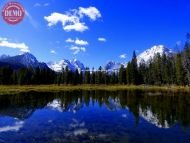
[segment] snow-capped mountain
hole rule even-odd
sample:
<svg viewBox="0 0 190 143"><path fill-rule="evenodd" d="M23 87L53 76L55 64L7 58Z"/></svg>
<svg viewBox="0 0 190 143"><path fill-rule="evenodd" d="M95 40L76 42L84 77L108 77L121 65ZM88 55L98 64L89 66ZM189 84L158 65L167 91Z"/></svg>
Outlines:
<svg viewBox="0 0 190 143"><path fill-rule="evenodd" d="M173 53L172 50L171 50L167 48L163 45L157 45L159 46L154 46L151 48L146 50L137 56L137 62L138 66L141 62L147 63L152 59L156 56L154 55L160 54L162 56L163 54L167 55L167 56L172 54Z"/></svg>
<svg viewBox="0 0 190 143"><path fill-rule="evenodd" d="M75 59L70 62L76 67L74 68L78 69L80 71L85 70L85 68L84 64L79 61L80 60Z"/></svg>
<svg viewBox="0 0 190 143"><path fill-rule="evenodd" d="M80 60L75 59L70 61L65 59L63 60L62 60L58 62L52 62L48 63L48 67L53 70L57 72L59 72L63 70L61 69L66 69L67 66L68 68L68 69L74 72L77 68L80 72L81 71L85 70L85 68L84 64L79 61Z"/></svg>
<svg viewBox="0 0 190 143"><path fill-rule="evenodd" d="M45 69L43 68L47 69L49 67L44 63L42 63L37 60L35 56L34 56L30 53L23 53L25 54L9 57L11 56L1 56L0 61L2 63L8 64L11 65L18 65L23 67L35 69L36 68Z"/></svg>
<svg viewBox="0 0 190 143"><path fill-rule="evenodd" d="M30 53L24 53L24 54L11 57L11 56L4 55L0 56L0 66L8 65L16 69L23 67L29 68L33 68L34 69L39 67L41 69L49 69L49 68L57 72L59 72L63 70L61 69L66 69L66 67L70 68L68 69L74 72L78 69L80 73L80 71L84 71L85 69L85 67L83 63L76 59L72 60L67 60L65 59L58 62L51 62L47 64L46 63L42 63L37 60L35 56L34 56ZM141 62L147 63L146 64L158 54L159 54L162 56L163 54L170 55L173 53L172 50L171 50L167 48L163 45L157 45L159 46L154 46L151 48L146 50L137 56L137 62L138 66ZM109 61L104 67L103 69L110 72L117 71L119 70L122 65L124 65L125 68L127 64L115 62L113 61Z"/></svg>
<svg viewBox="0 0 190 143"><path fill-rule="evenodd" d="M119 69L121 69L119 68L123 65L121 63L117 63L113 61L111 61L107 63L104 68L106 71L117 71Z"/></svg>
<svg viewBox="0 0 190 143"><path fill-rule="evenodd" d="M141 62L147 63L146 64L152 59L156 56L154 55L160 54L162 56L164 53L167 56L171 55L173 52L173 51L167 48L163 45L157 45L159 46L154 46L151 48L146 50L137 56L137 62L138 66ZM109 71L117 71L121 68L122 64L125 68L127 64L114 62L115 61L111 61L109 62L104 66L104 70Z"/></svg>

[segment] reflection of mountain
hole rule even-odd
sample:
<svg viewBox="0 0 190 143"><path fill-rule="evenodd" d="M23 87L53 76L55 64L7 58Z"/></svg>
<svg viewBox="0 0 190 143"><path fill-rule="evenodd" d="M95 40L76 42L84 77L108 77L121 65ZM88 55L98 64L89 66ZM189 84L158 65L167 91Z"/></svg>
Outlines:
<svg viewBox="0 0 190 143"><path fill-rule="evenodd" d="M51 102L47 104L46 108L49 109L61 112L70 112L75 113L81 109L85 103L83 100L82 103L80 97L77 102L72 102L67 105L66 103L61 103L63 102L59 99L55 99ZM114 99L110 98L103 104L108 110L113 111L115 111L121 109L121 107L119 99Z"/></svg>
<svg viewBox="0 0 190 143"><path fill-rule="evenodd" d="M106 106L108 110L115 111L121 109L121 105L119 99L118 98L116 99L109 98L108 100L109 101L105 103L105 107Z"/></svg>
<svg viewBox="0 0 190 143"><path fill-rule="evenodd" d="M65 103L61 103L63 102L59 99L54 99L52 102L48 103L46 107L49 109L54 110L61 112L71 112L75 113L83 107L83 103L80 102L80 98L78 101L79 102L73 102L66 106L66 105Z"/></svg>
<svg viewBox="0 0 190 143"><path fill-rule="evenodd" d="M188 126L190 123L190 96L184 95L177 95L169 96L171 95L161 96L150 96L146 93L134 91L111 91L113 92L105 91L66 91L59 93L39 93L33 92L29 93L25 93L17 95L8 95L0 96L0 116L9 116L20 119L24 119L28 118L38 109L42 109L55 110L61 112L70 112L75 113L84 107L88 107L93 108L93 104L104 107L111 111L116 111L122 109L126 110L126 108L131 112L132 112L138 123L140 117L144 118L148 122L158 127L166 128L178 123L184 126Z"/></svg>
<svg viewBox="0 0 190 143"><path fill-rule="evenodd" d="M163 124L161 123L160 122L160 121L157 116L158 115L156 115L149 109L143 111L140 107L139 112L140 116L148 122L160 128L169 128L169 125L166 119Z"/></svg>

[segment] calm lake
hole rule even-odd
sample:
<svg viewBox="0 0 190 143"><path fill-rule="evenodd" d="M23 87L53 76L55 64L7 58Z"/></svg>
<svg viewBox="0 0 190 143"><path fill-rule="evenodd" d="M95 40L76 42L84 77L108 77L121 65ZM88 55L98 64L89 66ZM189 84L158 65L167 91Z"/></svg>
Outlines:
<svg viewBox="0 0 190 143"><path fill-rule="evenodd" d="M190 143L190 95L181 94L145 93L138 91L116 91L112 92L104 91L73 91L71 92L49 93L35 93L37 92L24 93L16 95L4 95L0 96L0 143L63 143L76 143L80 142L87 143L129 143Z"/></svg>

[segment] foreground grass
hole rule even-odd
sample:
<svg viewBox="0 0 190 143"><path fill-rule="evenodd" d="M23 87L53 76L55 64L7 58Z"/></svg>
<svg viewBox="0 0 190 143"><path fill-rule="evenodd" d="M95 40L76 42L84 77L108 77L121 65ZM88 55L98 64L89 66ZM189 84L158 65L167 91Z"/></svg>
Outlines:
<svg viewBox="0 0 190 143"><path fill-rule="evenodd" d="M140 86L128 85L75 85L77 86L69 85L59 85L61 86L55 85L31 85L15 86L11 86L13 85L8 86L0 85L0 95L10 94L14 94L24 92L36 91L37 92L58 92L63 91L82 90L104 90L108 91L127 90L141 90L146 91L165 92L175 92L190 93L190 87L174 86L150 86L138 85Z"/></svg>

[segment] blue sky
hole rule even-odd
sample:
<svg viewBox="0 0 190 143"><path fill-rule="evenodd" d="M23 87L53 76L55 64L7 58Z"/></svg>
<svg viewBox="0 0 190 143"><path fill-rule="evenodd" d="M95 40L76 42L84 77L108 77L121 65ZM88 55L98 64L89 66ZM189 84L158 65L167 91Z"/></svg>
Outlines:
<svg viewBox="0 0 190 143"><path fill-rule="evenodd" d="M100 65L104 65L107 61L111 60L119 62L126 62L130 60L133 50L137 50L137 54L155 45L163 44L169 48L174 48L178 41L184 41L186 33L190 31L190 1L186 0L175 0L171 1L163 0L35 0L29 1L23 0L19 0L26 10L27 14L22 22L16 25L7 25L0 17L0 40L11 44L20 45L15 48L10 48L10 46L0 46L0 54L16 55L28 50L37 57L38 60L46 62L53 61L58 61L62 59L72 59L76 58L83 62L86 66L97 67ZM9 0L0 1L0 10L3 6Z"/></svg>

